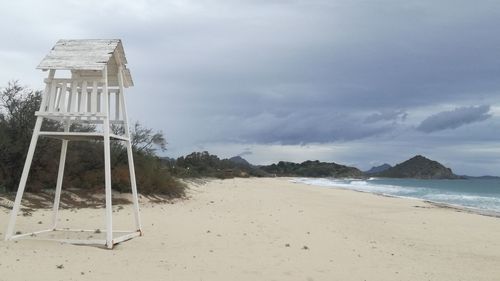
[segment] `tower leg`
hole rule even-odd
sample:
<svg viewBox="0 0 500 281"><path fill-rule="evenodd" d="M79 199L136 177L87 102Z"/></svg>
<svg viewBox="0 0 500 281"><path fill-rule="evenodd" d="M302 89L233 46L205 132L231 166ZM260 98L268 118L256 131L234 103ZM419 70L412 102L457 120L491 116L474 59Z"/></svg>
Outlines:
<svg viewBox="0 0 500 281"><path fill-rule="evenodd" d="M54 201L53 210L53 217L52 221L53 229L56 229L58 220L58 213L59 209L63 178L65 165L66 156L67 150L68 140L63 140L62 142L61 153L60 157L58 174Z"/></svg>
<svg viewBox="0 0 500 281"><path fill-rule="evenodd" d="M133 157L133 152L131 144L131 140L127 140L127 148L128 162L130 175L130 179L133 198L134 211L135 223L137 232L138 231L142 234L142 228L139 211L138 195L137 190L135 171ZM126 129L128 132L128 127Z"/></svg>
<svg viewBox="0 0 500 281"><path fill-rule="evenodd" d="M20 208L22 196L23 196L33 157L37 143L43 119L42 117L37 117L33 133L27 155L21 178L12 210L11 213L7 229L5 236L5 240L9 240L13 235L18 212Z"/></svg>
<svg viewBox="0 0 500 281"><path fill-rule="evenodd" d="M106 243L107 247L111 249L113 246L113 238L112 215L112 201L111 178L111 169L110 148L109 125L109 120L106 122L105 120L104 131L104 144L105 176L105 181L106 215Z"/></svg>
<svg viewBox="0 0 500 281"><path fill-rule="evenodd" d="M134 205L135 226L142 236L142 230L141 217L139 213L139 199L137 193L137 184L135 178L134 158L132 148L132 140L130 134L130 130L128 122L127 110L127 106L125 102L125 96L123 92L123 69L119 66L118 75L118 83L120 87L120 108L122 109L123 119L123 126L125 131L125 135L128 139L127 144L127 148L128 164L130 176L130 183L132 190L132 198Z"/></svg>
<svg viewBox="0 0 500 281"><path fill-rule="evenodd" d="M122 115L124 123L123 126L124 126L125 136L129 139L126 143L129 169L131 186L133 198L134 212L136 230L140 232L141 236L143 234L142 229L138 199L138 195L136 181L135 170L133 158L133 152L131 142L131 138L129 126L128 121L127 110L124 93L123 76L123 70L120 65L118 72L119 92L119 96L120 106L122 110Z"/></svg>
<svg viewBox="0 0 500 281"><path fill-rule="evenodd" d="M107 248L112 249L113 247L113 235L112 212L112 200L111 177L111 168L110 145L110 131L109 98L107 76L107 67L105 67L102 73L104 81L103 90L104 100L104 112L106 112L106 116L103 120L104 146L104 156L105 182L105 190L106 212L106 244Z"/></svg>

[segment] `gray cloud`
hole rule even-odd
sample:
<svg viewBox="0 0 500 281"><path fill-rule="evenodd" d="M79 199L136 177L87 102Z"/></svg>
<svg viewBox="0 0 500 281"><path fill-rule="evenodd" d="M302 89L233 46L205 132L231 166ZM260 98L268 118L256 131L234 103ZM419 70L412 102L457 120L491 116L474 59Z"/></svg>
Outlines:
<svg viewBox="0 0 500 281"><path fill-rule="evenodd" d="M0 54L0 82L15 78L41 89L43 74L33 69L58 38L122 38L136 86L127 92L129 115L146 125L164 131L169 142L168 154L175 156L198 149L210 147L210 143L241 144L234 154L238 154L248 145L289 144L303 146L312 143L330 144L363 141L366 148L361 153L359 147L349 150L350 159L373 161L369 151L378 151L381 141L390 142L397 138L403 145L387 150L389 154L424 153L428 147L477 142L481 145L493 140L492 128L500 130L499 116L490 117L487 127L478 121L489 113L470 113L469 120L477 121L473 125L437 134L424 134L411 128L418 126L423 132L456 126L465 122L444 120L440 126L427 125L430 121L421 122L418 116L431 115L425 109L452 105L458 107L471 104L499 104L500 65L496 59L500 50L500 37L496 35L500 20L500 1L440 0L407 1L393 0L367 1L335 0L256 1L252 0L164 1L151 0L123 1L114 0L62 1L51 0L43 1L16 0L0 3L0 26L4 26ZM254 162L278 160L252 150ZM303 152L304 160L309 158L308 152Z"/></svg>
<svg viewBox="0 0 500 281"><path fill-rule="evenodd" d="M450 111L444 111L430 116L421 122L421 123L416 129L427 133L448 129L455 129L464 125L477 122L483 121L493 116L489 114L490 108L489 104L480 106L460 107Z"/></svg>
<svg viewBox="0 0 500 281"><path fill-rule="evenodd" d="M399 124L391 122L373 123L369 124L364 122L365 117L340 111L303 109L293 113L277 113L267 112L252 116L243 117L238 115L233 116L215 115L204 122L204 131L199 132L207 138L203 142L217 142L228 141L239 143L250 143L300 145L304 145L308 143L325 143L337 141L347 141L372 137L385 134L399 128Z"/></svg>
<svg viewBox="0 0 500 281"><path fill-rule="evenodd" d="M375 123L381 121L393 121L391 122L405 121L408 115L408 113L402 110L390 110L392 111L387 111L375 113L365 118L365 123Z"/></svg>
<svg viewBox="0 0 500 281"><path fill-rule="evenodd" d="M244 148L246 149L242 152L236 155L239 156L246 156L251 155L254 153L248 148Z"/></svg>

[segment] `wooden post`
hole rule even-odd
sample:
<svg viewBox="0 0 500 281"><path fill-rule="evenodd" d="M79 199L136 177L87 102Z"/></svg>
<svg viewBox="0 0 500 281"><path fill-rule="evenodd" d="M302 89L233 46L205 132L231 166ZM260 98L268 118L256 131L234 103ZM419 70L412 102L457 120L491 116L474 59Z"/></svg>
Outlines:
<svg viewBox="0 0 500 281"><path fill-rule="evenodd" d="M106 209L106 245L109 249L113 249L113 236L112 213L112 200L111 177L111 169L110 146L110 118L108 102L109 102L108 95L108 91L107 66L105 66L102 72L103 74L103 79L104 83L103 87L104 101L104 106L105 116L103 121L104 141L104 149L105 171L105 187Z"/></svg>
<svg viewBox="0 0 500 281"><path fill-rule="evenodd" d="M57 179L55 196L54 200L53 209L52 228L55 229L57 228L58 216L62 186L65 164L67 149L68 144L68 140L63 139L62 142L58 174ZM65 132L69 132L70 125L69 120L65 126Z"/></svg>
<svg viewBox="0 0 500 281"><path fill-rule="evenodd" d="M37 117L37 118L33 134L31 140L30 145L25 163L16 196L10 218L5 237L5 240L9 240L13 235L15 223L17 218L17 213L19 212L21 201L25 188L34 153L43 119L42 117Z"/></svg>
<svg viewBox="0 0 500 281"><path fill-rule="evenodd" d="M88 110L88 99L87 94L88 96L87 85L87 81L83 81L81 86L80 103L79 108L81 113L87 112Z"/></svg>
<svg viewBox="0 0 500 281"><path fill-rule="evenodd" d="M135 170L133 158L133 152L131 143L131 139L128 121L127 111L126 106L124 94L123 77L123 71L121 65L118 70L119 93L120 97L122 114L124 124L124 128L125 136L127 139L126 144L128 160L129 169L131 186L133 198L134 212L135 221L136 225L136 230L140 232L141 236L143 234L142 230L141 219L140 220L138 197L136 181Z"/></svg>
<svg viewBox="0 0 500 281"><path fill-rule="evenodd" d="M5 240L9 240L13 236L14 232L15 225L18 213L21 205L22 196L23 196L33 157L37 143L41 126L43 122L43 117L37 117L34 129L23 170L17 192L12 211L10 217L5 236ZM42 99L40 110L44 109L44 108L49 102L49 96L52 91L52 86L56 86L51 82L55 74L55 70L50 70L46 84L46 87Z"/></svg>

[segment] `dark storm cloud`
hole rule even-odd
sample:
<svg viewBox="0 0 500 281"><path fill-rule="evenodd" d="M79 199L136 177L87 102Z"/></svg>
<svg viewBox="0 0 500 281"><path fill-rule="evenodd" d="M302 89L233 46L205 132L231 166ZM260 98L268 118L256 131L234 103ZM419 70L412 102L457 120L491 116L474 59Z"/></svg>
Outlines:
<svg viewBox="0 0 500 281"><path fill-rule="evenodd" d="M472 123L483 121L493 116L489 113L490 109L490 105L484 105L480 106L461 107L450 111L444 111L430 116L421 122L421 123L416 129L427 133L448 129L455 129L461 126Z"/></svg>
<svg viewBox="0 0 500 281"><path fill-rule="evenodd" d="M500 25L500 4L489 2L477 5L467 2L443 1L438 3L427 1L410 4L397 1L384 1L376 3L352 1L320 2L274 2L269 5L253 5L244 0L229 6L235 15L226 14L217 9L227 5L216 5L205 15L200 14L195 20L188 18L162 18L149 24L128 27L134 32L127 47L135 58L135 72L149 74L137 81L156 100L165 99L164 103L156 103L159 112L177 112L179 107L190 113L182 116L182 125L197 129L186 132L172 132L188 139L227 141L237 140L267 143L271 142L294 143L323 142L364 138L393 131L392 125L375 123L391 122L390 118L404 122L406 114L397 114L403 107L408 114L417 107L440 104L469 103L472 99L490 99L500 86L500 64L491 59L496 53L500 53L500 39L492 33L494 26ZM209 131L204 129L206 120L219 119ZM165 34L163 40L149 36ZM233 126L228 126L226 120L233 120ZM166 122L178 123L175 117ZM214 137L212 131L222 132ZM347 116L336 116L336 112Z"/></svg>

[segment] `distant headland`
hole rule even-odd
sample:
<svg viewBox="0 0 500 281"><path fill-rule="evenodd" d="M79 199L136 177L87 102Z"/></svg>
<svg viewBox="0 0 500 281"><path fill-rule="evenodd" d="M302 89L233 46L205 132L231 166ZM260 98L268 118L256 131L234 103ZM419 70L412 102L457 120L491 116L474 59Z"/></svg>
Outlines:
<svg viewBox="0 0 500 281"><path fill-rule="evenodd" d="M428 179L455 179L464 178L461 176L459 176L453 173L451 169L446 167L440 163L432 160L420 155L417 155L408 160L398 164L393 167L388 167L378 172L370 174L373 176L379 177L394 178L405 178Z"/></svg>
<svg viewBox="0 0 500 281"><path fill-rule="evenodd" d="M455 174L451 169L436 161L427 158L421 155L417 155L409 159L394 166L387 164L371 168L370 170L364 172L357 168L332 162L323 162L316 160L313 161L309 160L299 163L283 161L269 165L253 165L239 155L228 159L220 159L216 156L206 152L194 152L189 155L177 159L167 158L163 158L164 163L168 163L175 174L187 176L204 176L221 178L254 176L261 177L271 176L284 177L321 177L344 178L362 178L373 177L396 178L433 179L464 179L473 177L464 176Z"/></svg>

